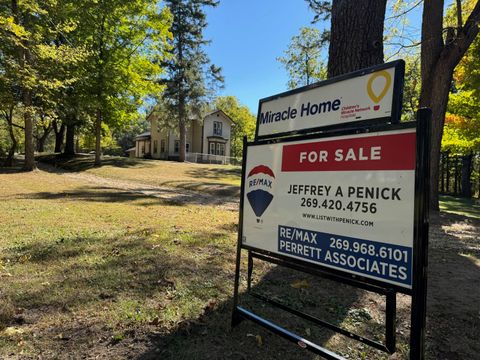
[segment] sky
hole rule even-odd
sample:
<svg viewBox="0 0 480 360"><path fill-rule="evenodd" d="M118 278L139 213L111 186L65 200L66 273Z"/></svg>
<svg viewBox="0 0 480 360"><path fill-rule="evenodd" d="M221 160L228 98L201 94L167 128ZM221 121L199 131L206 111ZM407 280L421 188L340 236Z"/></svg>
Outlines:
<svg viewBox="0 0 480 360"><path fill-rule="evenodd" d="M288 74L276 58L283 55L292 37L297 34L302 26L309 26L314 14L309 10L305 0L221 0L219 6L207 9L207 20L209 24L204 33L206 38L212 41L206 50L213 64L222 67L225 78L225 87L219 95L235 95L241 103L248 106L252 112L256 114L259 99L287 90ZM322 29L323 25L317 23L316 27Z"/></svg>
<svg viewBox="0 0 480 360"><path fill-rule="evenodd" d="M301 26L313 26L321 30L326 26L330 26L329 22L310 25L315 14L309 9L305 0L220 0L219 6L207 9L207 20L209 24L204 33L206 39L211 40L210 44L206 49L212 62L216 65L222 67L225 78L225 87L219 95L234 95L256 115L258 108L258 101L262 98L286 91L288 79L286 71L276 58L283 55L292 37L298 34ZM408 13L410 32L414 27L418 33L420 26L422 5Z"/></svg>

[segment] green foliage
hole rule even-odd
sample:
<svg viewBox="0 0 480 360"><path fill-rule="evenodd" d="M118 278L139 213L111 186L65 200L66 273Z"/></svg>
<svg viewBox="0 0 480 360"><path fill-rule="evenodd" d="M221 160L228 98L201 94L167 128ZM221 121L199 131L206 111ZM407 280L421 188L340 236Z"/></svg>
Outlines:
<svg viewBox="0 0 480 360"><path fill-rule="evenodd" d="M462 91L455 94L450 94L449 101L449 112L446 116L444 130L442 140L442 150L449 151L460 154L469 154L480 150L480 99L475 94L475 90L469 91Z"/></svg>
<svg viewBox="0 0 480 360"><path fill-rule="evenodd" d="M120 128L130 123L138 118L137 111L147 97L161 92L163 87L157 82L163 71L160 63L165 57L168 47L166 42L171 36L169 29L171 22L171 15L167 8L160 9L159 1L133 0L111 0L107 1L85 1L82 7L77 6L82 13L89 13L88 18L79 21L74 40L87 49L88 56L84 64L84 72L79 87L86 111L91 117L101 116L101 121L111 128Z"/></svg>
<svg viewBox="0 0 480 360"><path fill-rule="evenodd" d="M232 118L235 123L232 128L231 135L231 156L236 157L242 157L243 141L243 137L247 136L248 140L253 140L255 131L256 121L255 117L246 106L240 104L237 98L233 96L227 96L223 97L218 97L215 101L215 108L224 111L228 116Z"/></svg>
<svg viewBox="0 0 480 360"><path fill-rule="evenodd" d="M419 53L414 55L406 55L404 58L406 64L405 69L405 78L403 98L403 103L402 120L409 121L414 120L416 112L418 108L418 103L420 95L421 85L421 78L420 57Z"/></svg>
<svg viewBox="0 0 480 360"><path fill-rule="evenodd" d="M53 120L62 121L67 124L83 125L86 129L93 130L93 119L100 113L102 122L112 129L124 127L138 119L138 110L146 99L161 92L163 87L158 81L162 71L162 62L168 51L167 39L171 37L169 30L172 18L168 9L161 6L161 1L137 0L32 0L26 1L14 0L10 3L2 2L0 8L0 109L13 106L16 112L28 112L37 123L37 127L47 126ZM24 96L27 92L32 98L31 104L23 104Z"/></svg>
<svg viewBox="0 0 480 360"><path fill-rule="evenodd" d="M306 27L301 27L300 34L292 37L291 42L284 53L285 57L278 57L277 60L283 64L288 73L289 77L288 87L291 89L306 85L326 78L326 67L321 58L321 53L322 49L328 42L328 35L321 33L318 29Z"/></svg>

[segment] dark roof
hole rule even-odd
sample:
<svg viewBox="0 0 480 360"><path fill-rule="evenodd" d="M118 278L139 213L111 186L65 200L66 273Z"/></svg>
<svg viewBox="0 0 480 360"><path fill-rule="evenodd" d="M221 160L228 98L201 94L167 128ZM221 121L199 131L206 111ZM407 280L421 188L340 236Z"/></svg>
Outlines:
<svg viewBox="0 0 480 360"><path fill-rule="evenodd" d="M139 140L147 139L151 137L151 133L149 132L146 132L142 133L136 136L134 140L136 141Z"/></svg>

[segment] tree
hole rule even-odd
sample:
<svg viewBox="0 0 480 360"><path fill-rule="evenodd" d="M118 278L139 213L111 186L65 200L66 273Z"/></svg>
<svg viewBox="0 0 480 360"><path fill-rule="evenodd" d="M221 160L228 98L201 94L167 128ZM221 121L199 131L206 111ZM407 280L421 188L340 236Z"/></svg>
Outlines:
<svg viewBox="0 0 480 360"><path fill-rule="evenodd" d="M3 4L0 8L0 19L2 46L1 52L4 64L8 63L12 70L10 74L15 85L20 89L21 96L20 101L23 106L24 132L25 134L25 157L24 170L31 170L35 169L33 136L32 93L36 81L35 70L32 66L33 62L32 55L32 47L38 44L39 38L36 33L35 28L40 21L38 16L34 16L39 12L40 6L36 1L26 2L19 2L16 0L12 0L9 5Z"/></svg>
<svg viewBox="0 0 480 360"><path fill-rule="evenodd" d="M326 78L326 69L324 64L321 59L321 55L322 47L328 43L328 32L321 33L318 29L307 27L301 27L299 35L293 36L287 49L284 53L285 57L278 57L277 60L283 64L289 75L288 88L293 89L302 86L308 85L313 82L321 80Z"/></svg>
<svg viewBox="0 0 480 360"><path fill-rule="evenodd" d="M327 1L317 0L307 0L311 8L316 14L314 21L327 19L330 12L331 16L331 24L328 66L328 74L329 78L382 63L384 59L383 48L383 35L386 6L386 0L360 0L356 1L342 0L333 0L331 4Z"/></svg>
<svg viewBox="0 0 480 360"><path fill-rule="evenodd" d="M420 97L420 106L432 108L432 126L430 190L430 208L435 211L439 211L438 194L439 164L442 136L449 93L453 77L454 70L479 32L478 23L480 19L480 1L472 2L473 7L466 21L463 21L464 15L461 8L462 2L457 0L455 4L456 27L448 26L444 29L444 0L424 0L424 4L422 20L421 61L422 87Z"/></svg>
<svg viewBox="0 0 480 360"><path fill-rule="evenodd" d="M185 161L186 145L186 127L189 120L193 118L202 118L202 112L206 107L207 100L212 91L208 86L207 79L211 80L210 84L222 83L221 69L211 64L203 48L208 43L203 37L203 30L207 25L204 6L217 6L218 2L211 0L167 0L166 2L173 16L173 23L171 29L173 36L171 40L171 56L169 61L163 62L167 70L167 75L162 81L166 86L161 105L167 112L170 119L178 125L180 139L179 162Z"/></svg>
<svg viewBox="0 0 480 360"><path fill-rule="evenodd" d="M89 55L84 65L85 75L75 91L75 97L82 96L79 105L83 113L92 119L96 141L95 152L95 165L101 165L101 147L102 125L106 124L108 128L114 129L137 119L137 110L146 96L161 92L162 88L158 81L162 68L160 64L166 53L166 42L170 34L169 29L171 18L168 9L164 8L159 11L160 5L158 1L138 0L100 0L94 2L85 0L82 7L76 5L79 11L90 13L88 17L79 22L76 37L77 41L87 49Z"/></svg>
<svg viewBox="0 0 480 360"><path fill-rule="evenodd" d="M77 61L81 53L68 44L63 44L58 40L62 38L67 29L73 27L71 19L64 17L58 22L51 21L57 14L60 18L67 13L68 7L63 6L67 0L21 1L13 0L7 5L5 1L0 6L0 67L5 80L12 92L19 95L14 104L14 111L23 117L24 123L23 129L25 136L25 170L31 170L35 168L34 155L34 132L36 121L41 127L41 122L52 115L53 110L59 101L61 90L70 85L72 80L69 73L63 71L67 64Z"/></svg>
<svg viewBox="0 0 480 360"><path fill-rule="evenodd" d="M223 97L218 97L215 101L215 108L224 111L234 122L231 132L231 153L233 157L241 157L243 153L243 137L246 136L249 140L253 140L255 131L256 121L255 117L246 106L240 104L237 98L233 96L227 96Z"/></svg>

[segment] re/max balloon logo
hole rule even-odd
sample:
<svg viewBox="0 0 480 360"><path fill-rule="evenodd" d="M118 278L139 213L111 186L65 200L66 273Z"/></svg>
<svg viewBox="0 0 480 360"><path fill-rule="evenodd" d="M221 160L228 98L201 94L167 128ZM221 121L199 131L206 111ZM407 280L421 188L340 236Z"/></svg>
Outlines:
<svg viewBox="0 0 480 360"><path fill-rule="evenodd" d="M274 196L272 194L275 178L273 171L268 167L264 165L258 165L249 171L247 178L247 198L256 216L260 218L272 201Z"/></svg>

